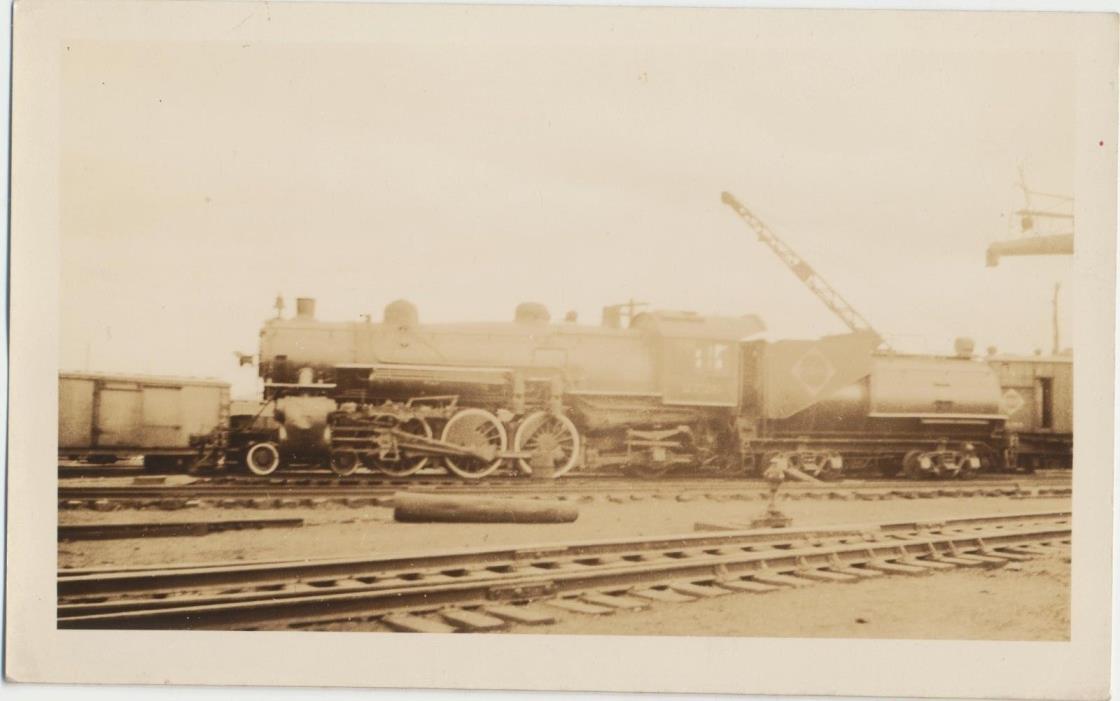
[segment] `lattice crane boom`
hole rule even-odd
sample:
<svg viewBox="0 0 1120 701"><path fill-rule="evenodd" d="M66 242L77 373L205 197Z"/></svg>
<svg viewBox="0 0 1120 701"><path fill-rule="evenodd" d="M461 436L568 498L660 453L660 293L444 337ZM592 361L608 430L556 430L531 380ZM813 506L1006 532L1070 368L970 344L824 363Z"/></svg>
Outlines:
<svg viewBox="0 0 1120 701"><path fill-rule="evenodd" d="M722 192L721 200L738 214L755 232L760 240L767 245L808 288L814 295L853 331L866 331L875 334L879 341L879 347L888 351L892 350L885 340L857 310L850 304L821 276L787 244L770 230L768 226L741 203L730 192Z"/></svg>

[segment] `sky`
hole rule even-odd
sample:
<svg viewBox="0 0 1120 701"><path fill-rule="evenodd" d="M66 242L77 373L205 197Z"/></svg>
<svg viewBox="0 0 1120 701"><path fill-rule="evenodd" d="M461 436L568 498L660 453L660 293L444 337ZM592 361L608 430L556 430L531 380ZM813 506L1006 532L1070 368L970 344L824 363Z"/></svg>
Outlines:
<svg viewBox="0 0 1120 701"><path fill-rule="evenodd" d="M343 42L233 39L216 31L214 41L72 42L63 60L61 369L216 377L232 381L236 395L255 391L254 369L237 367L234 351L255 352L258 332L280 293L293 313L295 296L315 297L320 319L355 320L403 297L418 305L421 322L510 320L519 301L541 301L557 319L574 309L584 323L598 323L601 306L633 298L664 308L728 315L759 314L772 338L808 338L846 330L719 199L730 190L808 261L901 351L947 353L958 335L1007 352L1050 351L1052 287L1061 282L1062 346L1073 345L1070 257L1005 258L997 268L984 267L985 247L1016 232L1011 213L1024 205L1017 169L1036 190L1074 195L1074 62L1060 39L1049 43L1009 22L980 17L966 28L935 18L899 26L866 13L831 22L791 22L779 13L673 10L582 11L565 16L529 10L399 18L351 7L362 31ZM283 23L285 7L273 4L270 16Z"/></svg>

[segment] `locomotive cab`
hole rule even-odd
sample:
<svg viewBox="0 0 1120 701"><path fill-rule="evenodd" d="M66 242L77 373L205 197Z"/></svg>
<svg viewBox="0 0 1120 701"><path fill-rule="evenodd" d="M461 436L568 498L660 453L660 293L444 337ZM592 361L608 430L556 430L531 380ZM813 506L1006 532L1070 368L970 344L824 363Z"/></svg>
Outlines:
<svg viewBox="0 0 1120 701"><path fill-rule="evenodd" d="M630 327L656 335L661 360L658 371L662 402L667 405L734 407L739 403L740 341L764 330L766 325L756 316L732 317L706 317L690 312L650 312L636 315Z"/></svg>

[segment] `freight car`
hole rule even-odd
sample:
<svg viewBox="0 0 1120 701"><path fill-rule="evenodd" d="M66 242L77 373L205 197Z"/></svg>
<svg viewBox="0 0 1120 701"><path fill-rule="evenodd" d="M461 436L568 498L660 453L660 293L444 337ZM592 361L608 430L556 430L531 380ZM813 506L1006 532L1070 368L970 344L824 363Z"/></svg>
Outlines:
<svg viewBox="0 0 1120 701"><path fill-rule="evenodd" d="M999 386L992 368L971 359L879 355L875 333L857 332L806 341L753 341L765 328L758 316L715 317L686 312L634 312L631 304L605 308L601 326L552 322L545 307L530 302L517 306L512 323L421 324L416 307L402 300L387 305L382 321L328 323L315 320L313 300L299 299L295 318L266 321L260 336L259 371L276 427L230 433L226 451L257 474L269 474L286 462L326 460L341 475L364 465L394 475L409 475L436 461L463 479L483 478L507 463L523 472L559 476L577 468L618 468L654 476L681 464L747 473L777 461L815 475L836 474L846 462L918 475L966 475L999 459Z"/></svg>
<svg viewBox="0 0 1120 701"><path fill-rule="evenodd" d="M1072 393L1072 357L1068 355L1032 356L996 355L988 358L989 362L998 374L1002 393L1002 408L1007 417L1007 462L1029 470L1045 468L1067 469L1072 467L1073 436Z"/></svg>
<svg viewBox="0 0 1120 701"><path fill-rule="evenodd" d="M143 455L144 466L152 468L187 467L193 464L206 437L223 428L227 423L229 407L229 385L221 381L168 377L62 372L59 376L59 421L58 450L60 458L79 459L91 462L110 462Z"/></svg>

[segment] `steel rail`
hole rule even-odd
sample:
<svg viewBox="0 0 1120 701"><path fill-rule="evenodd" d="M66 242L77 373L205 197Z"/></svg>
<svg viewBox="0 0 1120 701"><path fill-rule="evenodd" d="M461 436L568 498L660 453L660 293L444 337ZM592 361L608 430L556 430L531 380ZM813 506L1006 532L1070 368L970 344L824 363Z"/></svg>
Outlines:
<svg viewBox="0 0 1120 701"><path fill-rule="evenodd" d="M191 484L234 486L328 486L373 487L422 485L436 487L473 485L477 488L499 486L596 484L643 485L708 484L767 485L766 481L758 477L739 475L696 473L654 478L629 477L616 474L581 474L569 475L557 480L535 480L523 475L487 478L483 483L467 482L452 475L420 473L405 478L374 473L339 476L324 470L313 472L295 472L263 477L258 477L240 474L220 474L198 475ZM847 477L836 481L804 482L789 481L785 486L797 488L810 488L823 485L830 486L871 485L904 487L925 484L1000 485L1024 483L1039 484L1070 484L1071 478L1068 473L1053 475L986 475L980 478L933 480L925 481L876 476L872 477ZM116 476L148 480L180 475L139 475L128 473ZM97 479L60 475L64 480Z"/></svg>
<svg viewBox="0 0 1120 701"><path fill-rule="evenodd" d="M648 479L611 476L568 476L554 480L535 480L527 476L489 479L483 482L469 482L453 477L421 475L410 477L385 477L374 475L335 477L320 475L316 476L287 476L267 478L256 478L236 476L204 477L193 483L219 486L342 487L413 487L490 489L505 487L523 487L563 489L573 487L592 487L647 488L712 485L734 487L750 486L768 489L769 483L765 479L739 476L702 475ZM1069 476L1045 477L1029 477L1019 476L1013 479L1009 477L991 477L960 480L932 480L926 481L891 479L851 479L811 482L788 481L782 488L805 489L860 487L904 488L918 486L978 486L985 487L1030 485L1047 486L1072 484Z"/></svg>
<svg viewBox="0 0 1120 701"><path fill-rule="evenodd" d="M452 494L522 495L529 494L571 496L618 493L651 494L671 492L700 494L711 493L733 494L737 493L764 494L769 488L757 481L731 481L639 482L595 483L558 481L545 483L528 481L504 484L450 482L445 484L416 483L411 485L398 480L381 486L338 484L303 485L288 483L242 483L233 485L202 483L179 485L59 485L58 496L59 501L145 499L328 498L386 498L399 491ZM978 491L1011 495L1039 489L1049 489L1064 492L1072 488L1067 482L1048 482L969 481L965 482L907 483L858 483L782 484L782 493L804 495L838 493L889 495L928 494L943 496L967 496Z"/></svg>
<svg viewBox="0 0 1120 701"><path fill-rule="evenodd" d="M751 532L659 539L645 539L636 542L604 541L535 550L480 551L414 559L366 561L354 567L300 573L298 567L273 568L274 581L259 578L266 571L245 567L256 590L240 589L227 593L203 592L179 598L60 602L58 623L60 627L135 628L247 626L281 620L336 618L451 605L470 606L553 597L574 592L616 590L680 580L718 582L792 572L814 573L814 578L853 578L862 568L877 571L916 571L989 561L1004 562L1017 557L1012 553L996 553L996 549L1029 543L1062 541L1070 536L1069 514L1019 514L937 524L888 524L877 534L857 536L857 526L821 541L819 534L797 533L780 540L750 542Z"/></svg>

